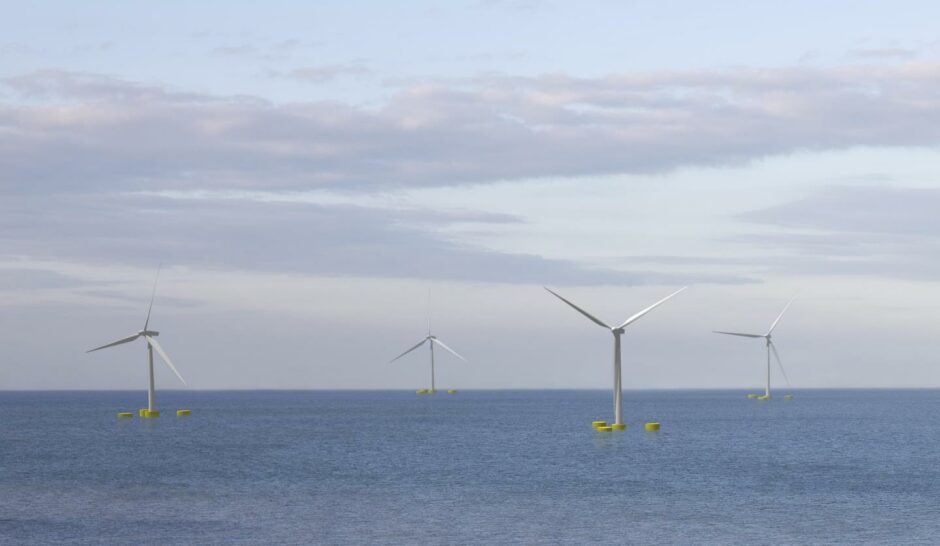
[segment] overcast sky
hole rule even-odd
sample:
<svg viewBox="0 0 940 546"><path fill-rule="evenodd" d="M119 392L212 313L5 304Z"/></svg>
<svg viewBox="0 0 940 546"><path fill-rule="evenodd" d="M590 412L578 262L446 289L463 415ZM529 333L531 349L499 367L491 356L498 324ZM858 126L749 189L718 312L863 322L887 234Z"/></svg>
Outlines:
<svg viewBox="0 0 940 546"><path fill-rule="evenodd" d="M438 385L444 388L610 388L612 336L542 290L547 285L607 321L620 321L685 284L691 288L629 327L624 338L624 388L751 388L762 384L765 353L761 341L714 335L711 329L763 332L790 298L796 300L774 335L793 387L940 387L940 26L940 4L924 1L675 2L491 0L440 2L318 1L60 2L4 3L0 24L0 389L146 388L146 350L142 341L87 355L84 351L142 328L155 271L163 264L151 325L192 388L418 388L428 382L428 357L423 350L390 365L387 361L425 336L429 313L435 333L469 360L466 364L439 352ZM181 386L164 366L157 368L158 388Z"/></svg>

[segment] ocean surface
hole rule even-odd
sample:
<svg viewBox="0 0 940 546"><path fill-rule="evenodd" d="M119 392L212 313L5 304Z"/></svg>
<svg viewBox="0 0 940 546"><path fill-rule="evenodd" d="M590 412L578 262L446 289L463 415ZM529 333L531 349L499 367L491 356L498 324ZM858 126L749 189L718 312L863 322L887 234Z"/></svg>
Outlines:
<svg viewBox="0 0 940 546"><path fill-rule="evenodd" d="M0 392L0 544L527 544L940 544L940 390L876 391L796 391L794 400L747 400L743 391L625 391L626 432L598 433L589 422L612 417L611 394L604 391L462 391L455 395L418 396L412 392L247 391L157 391L160 419L140 420L135 412L146 400L146 392ZM644 432L644 421L661 421L661 432ZM116 419L117 410L135 411L134 419ZM176 417L175 408L193 409L191 417Z"/></svg>

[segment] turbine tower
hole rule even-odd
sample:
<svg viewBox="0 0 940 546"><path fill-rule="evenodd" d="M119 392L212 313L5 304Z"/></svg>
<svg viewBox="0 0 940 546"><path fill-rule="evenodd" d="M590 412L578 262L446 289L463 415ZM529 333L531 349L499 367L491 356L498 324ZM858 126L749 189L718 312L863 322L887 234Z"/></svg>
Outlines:
<svg viewBox="0 0 940 546"><path fill-rule="evenodd" d="M714 331L714 333L752 338L764 338L767 351L766 378L765 394L760 399L766 400L771 398L771 352L775 356L781 372L789 388L789 381L784 370L775 346L772 340L772 333L785 313L794 300L790 300L783 309L772 324L766 334L755 334L721 331Z"/></svg>
<svg viewBox="0 0 940 546"><path fill-rule="evenodd" d="M548 288L543 287L549 292L570 306L593 322L611 331L614 337L614 353L613 357L614 375L614 383L613 390L615 421L614 428L623 429L622 412L621 357L621 341L620 337L624 332L624 328L628 326L652 310L686 289L687 287L682 288L628 318L618 326L613 328Z"/></svg>
<svg viewBox="0 0 940 546"><path fill-rule="evenodd" d="M422 389L417 392L420 394L436 394L435 377L435 370L434 349L435 343L443 349L449 352L461 360L465 361L467 360L452 349L431 333L430 318L428 324L428 335L418 343L389 362L394 362L420 347L426 343L428 343L430 351L430 362L431 384L430 390Z"/></svg>
<svg viewBox="0 0 940 546"><path fill-rule="evenodd" d="M167 365L176 375L185 386L186 383L166 353L154 338L159 335L159 331L149 330L149 324L157 283L157 279L155 279L151 300L143 329L137 333L107 344L85 351L88 353L130 342L142 337L146 340L148 353L149 384L148 395L148 406L145 414L143 409L139 414L143 417L159 417L159 412L154 409L155 396L154 383L154 364L153 353L155 349ZM158 268L157 278L159 274Z"/></svg>

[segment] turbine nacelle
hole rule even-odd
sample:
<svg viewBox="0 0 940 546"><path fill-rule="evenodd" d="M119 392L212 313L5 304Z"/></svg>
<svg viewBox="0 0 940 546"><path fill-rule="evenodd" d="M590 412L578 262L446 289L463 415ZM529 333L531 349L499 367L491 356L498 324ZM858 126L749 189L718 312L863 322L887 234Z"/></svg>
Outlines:
<svg viewBox="0 0 940 546"><path fill-rule="evenodd" d="M159 335L159 331L142 330L137 334L140 336L147 336L154 337Z"/></svg>

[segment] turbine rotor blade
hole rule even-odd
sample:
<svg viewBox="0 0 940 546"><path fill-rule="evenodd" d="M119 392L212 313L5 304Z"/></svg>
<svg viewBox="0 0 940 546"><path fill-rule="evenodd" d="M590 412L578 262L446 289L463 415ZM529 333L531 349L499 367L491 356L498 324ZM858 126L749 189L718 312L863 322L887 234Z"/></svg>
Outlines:
<svg viewBox="0 0 940 546"><path fill-rule="evenodd" d="M790 300L775 320L767 333L767 336L771 334L779 322L782 317L788 309L793 302L793 300Z"/></svg>
<svg viewBox="0 0 940 546"><path fill-rule="evenodd" d="M686 286L676 291L655 303L632 316L617 327L621 329L634 322L652 310L686 289L689 288Z"/></svg>
<svg viewBox="0 0 940 546"><path fill-rule="evenodd" d="M147 317L145 323L144 330L146 331L149 325L149 321L155 296L155 292L157 287L157 283L159 276L160 270L162 266L162 262L158 267L152 291L152 296L148 310Z"/></svg>
<svg viewBox="0 0 940 546"><path fill-rule="evenodd" d="M764 338L767 336L755 334L740 333L721 331L713 331L713 333L716 333L730 335L747 337L752 338Z"/></svg>
<svg viewBox="0 0 940 546"><path fill-rule="evenodd" d="M610 326L595 317L584 310L580 308L568 300L551 290L544 286L543 288L561 300L586 317L593 322L603 327L608 329L612 329Z"/></svg>
<svg viewBox="0 0 940 546"><path fill-rule="evenodd" d="M147 340L158 353L168 366L173 371L183 384L189 386L187 384L162 348L156 341L153 337L148 336L144 336Z"/></svg>
<svg viewBox="0 0 940 546"><path fill-rule="evenodd" d="M432 337L431 342L436 343L449 352L455 356L466 362L466 359L460 355L455 351L438 339Z"/></svg>
<svg viewBox="0 0 940 546"><path fill-rule="evenodd" d="M101 346L85 351L88 353L100 350L106 348L130 342L135 340L142 335L138 333Z"/></svg>
<svg viewBox="0 0 940 546"><path fill-rule="evenodd" d="M409 353L420 347L430 339L430 337L426 337L421 341L417 344L410 348L393 359L389 363L395 362L396 361L404 356Z"/></svg>
<svg viewBox="0 0 940 546"><path fill-rule="evenodd" d="M773 342L770 340L769 345L776 359L782 375L786 382L788 389L792 390L791 386L785 371L782 365L782 361L780 359L779 355Z"/></svg>

